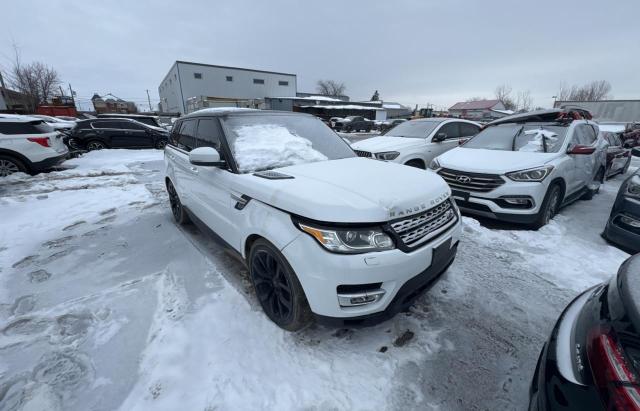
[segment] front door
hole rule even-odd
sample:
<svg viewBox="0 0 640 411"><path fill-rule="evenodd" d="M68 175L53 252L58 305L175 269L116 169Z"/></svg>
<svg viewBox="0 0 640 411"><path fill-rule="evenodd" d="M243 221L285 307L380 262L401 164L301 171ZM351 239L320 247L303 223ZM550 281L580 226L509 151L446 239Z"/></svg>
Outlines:
<svg viewBox="0 0 640 411"><path fill-rule="evenodd" d="M145 148L154 147L152 134L147 132L147 129L142 125L132 121L120 121L123 132L123 142L125 146L133 148Z"/></svg>

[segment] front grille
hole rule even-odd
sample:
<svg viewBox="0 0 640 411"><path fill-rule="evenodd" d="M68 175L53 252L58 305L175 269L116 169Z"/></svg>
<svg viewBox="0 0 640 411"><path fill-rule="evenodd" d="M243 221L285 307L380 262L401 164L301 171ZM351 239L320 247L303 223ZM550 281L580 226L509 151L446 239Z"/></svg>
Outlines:
<svg viewBox="0 0 640 411"><path fill-rule="evenodd" d="M354 151L359 157L363 157L370 158L372 157L372 153L370 152L358 150L354 150Z"/></svg>
<svg viewBox="0 0 640 411"><path fill-rule="evenodd" d="M443 168L437 172L447 183L451 188L478 192L489 192L504 184L505 182L499 175L491 174L472 173Z"/></svg>
<svg viewBox="0 0 640 411"><path fill-rule="evenodd" d="M436 236L439 230L452 224L457 219L456 212L451 202L451 198L447 200L439 205L420 214L415 215L408 218L396 221L391 223L391 227L401 240L407 247L412 248L417 246Z"/></svg>

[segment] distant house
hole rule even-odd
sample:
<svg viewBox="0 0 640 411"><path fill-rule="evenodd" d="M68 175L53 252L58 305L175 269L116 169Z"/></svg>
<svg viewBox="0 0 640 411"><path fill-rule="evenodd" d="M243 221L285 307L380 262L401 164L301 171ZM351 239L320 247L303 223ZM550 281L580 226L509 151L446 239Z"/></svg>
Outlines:
<svg viewBox="0 0 640 411"><path fill-rule="evenodd" d="M505 106L498 100L477 100L479 101L459 102L449 108L449 114L454 117L476 120L500 118L513 113L506 110Z"/></svg>
<svg viewBox="0 0 640 411"><path fill-rule="evenodd" d="M109 94L110 97L105 99L96 93L91 99L94 107L94 109L97 114L109 113L134 114L138 112L137 107L134 102L129 101L125 101L115 96Z"/></svg>
<svg viewBox="0 0 640 411"><path fill-rule="evenodd" d="M31 99L25 94L6 88L0 86L0 111L23 114L32 112L36 109L31 102Z"/></svg>
<svg viewBox="0 0 640 411"><path fill-rule="evenodd" d="M558 108L579 107L589 111L595 120L602 122L615 123L627 123L640 122L640 100L604 100L600 101L557 101L553 107Z"/></svg>

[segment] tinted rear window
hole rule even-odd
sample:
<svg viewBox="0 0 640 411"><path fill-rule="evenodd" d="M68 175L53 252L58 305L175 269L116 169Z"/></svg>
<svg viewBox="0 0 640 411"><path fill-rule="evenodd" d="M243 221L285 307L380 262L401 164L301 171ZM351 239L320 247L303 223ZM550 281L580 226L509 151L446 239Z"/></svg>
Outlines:
<svg viewBox="0 0 640 411"><path fill-rule="evenodd" d="M31 122L17 122L13 123L5 122L0 122L0 133L7 135L36 134L52 133L55 130L49 125L42 121L33 121Z"/></svg>

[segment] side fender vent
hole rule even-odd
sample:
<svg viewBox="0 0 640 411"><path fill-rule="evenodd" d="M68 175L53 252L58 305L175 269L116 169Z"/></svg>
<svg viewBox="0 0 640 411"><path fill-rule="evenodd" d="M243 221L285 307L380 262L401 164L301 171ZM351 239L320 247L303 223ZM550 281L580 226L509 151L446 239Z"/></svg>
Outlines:
<svg viewBox="0 0 640 411"><path fill-rule="evenodd" d="M261 171L253 174L255 176L267 179L275 180L284 179L292 179L295 177L285 174L274 171Z"/></svg>

